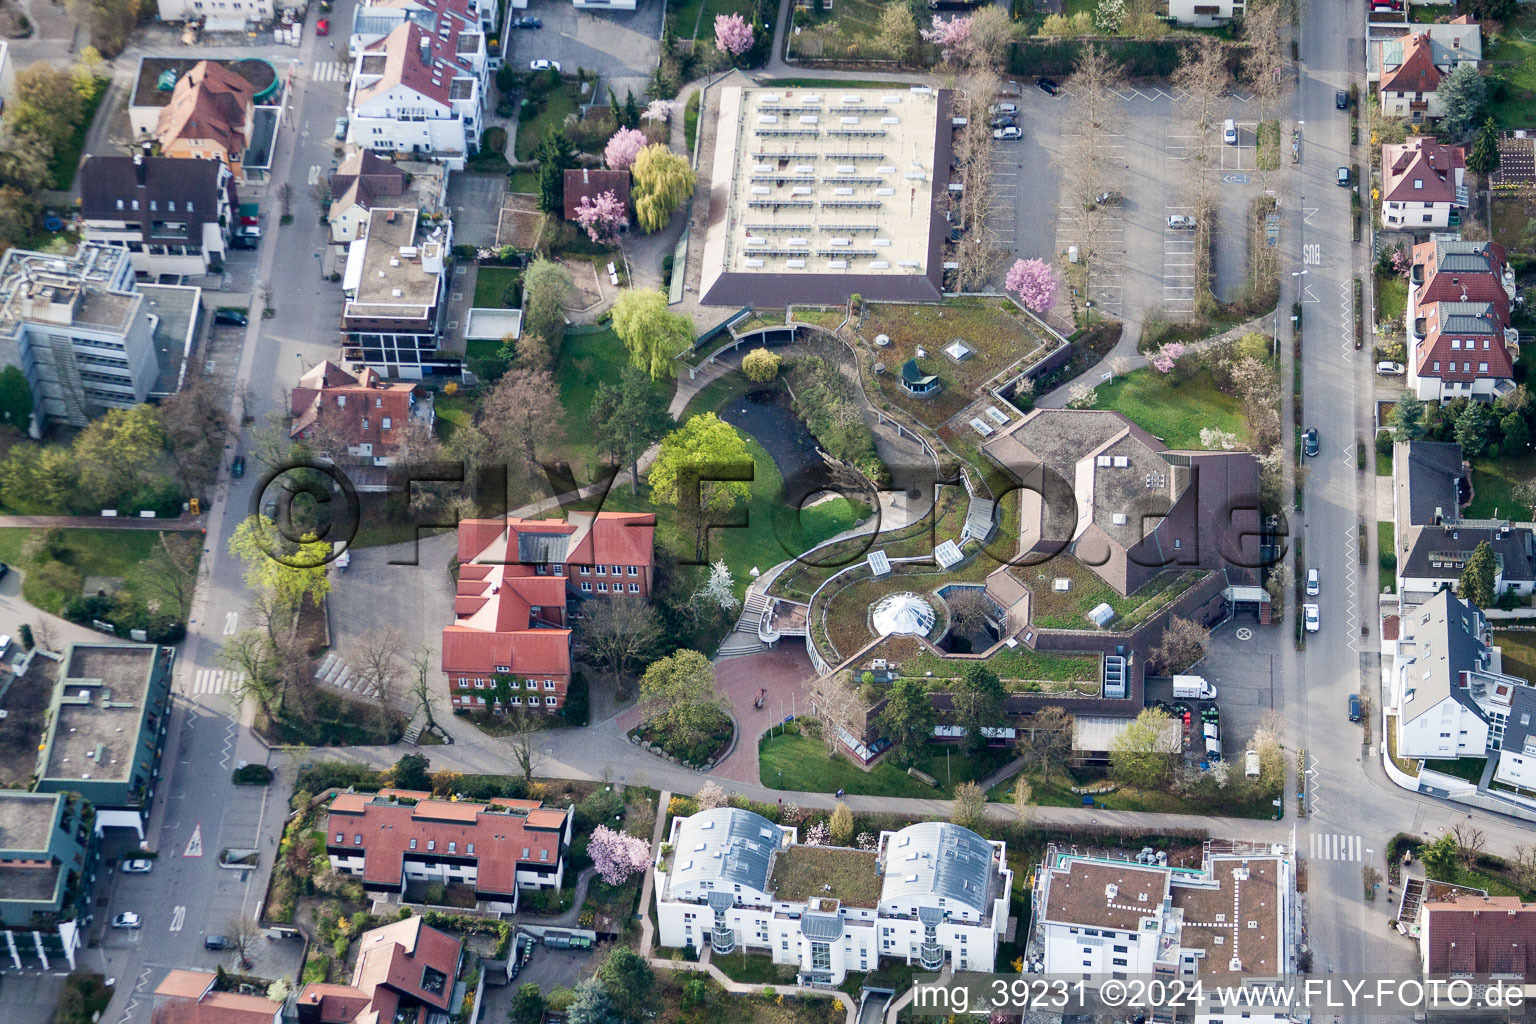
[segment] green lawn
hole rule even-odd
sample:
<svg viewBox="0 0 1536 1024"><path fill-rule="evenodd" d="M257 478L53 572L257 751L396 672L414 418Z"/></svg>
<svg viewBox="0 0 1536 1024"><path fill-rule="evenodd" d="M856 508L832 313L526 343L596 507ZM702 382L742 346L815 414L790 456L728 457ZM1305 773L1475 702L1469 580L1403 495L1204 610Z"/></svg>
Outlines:
<svg viewBox="0 0 1536 1024"><path fill-rule="evenodd" d="M704 0L668 0L668 16L674 19L674 32L678 39L693 39L696 26L700 25ZM712 38L712 26L702 34L707 39Z"/></svg>
<svg viewBox="0 0 1536 1024"><path fill-rule="evenodd" d="M1373 447L1373 451L1375 462L1375 475L1379 477L1388 477L1392 474L1393 462L1393 458L1390 453L1386 454L1374 451Z"/></svg>
<svg viewBox="0 0 1536 1024"><path fill-rule="evenodd" d="M1400 323L1406 311L1407 289L1407 279L1394 274L1389 276L1378 275L1376 279L1377 311L1376 317L1378 322L1393 320Z"/></svg>
<svg viewBox="0 0 1536 1024"><path fill-rule="evenodd" d="M512 193L529 194L537 194L539 190L538 175L537 170L518 169L511 172L508 176L508 191Z"/></svg>
<svg viewBox="0 0 1536 1024"><path fill-rule="evenodd" d="M1505 673L1529 680L1536 679L1536 632L1519 630L1495 629L1493 637L1493 645L1501 648L1502 660L1502 668Z"/></svg>
<svg viewBox="0 0 1536 1024"><path fill-rule="evenodd" d="M515 145L515 155L519 161L531 160L535 148L545 132L546 127L560 127L567 116L577 112L580 102L579 89L574 82L562 79L560 86L546 94L544 108L532 117L519 121Z"/></svg>
<svg viewBox="0 0 1536 1024"><path fill-rule="evenodd" d="M1248 429L1238 398L1218 391L1208 374L1202 373L1180 385L1171 374L1163 375L1147 367L1098 386L1095 408L1118 410L1139 426L1162 439L1172 449L1201 449L1200 430L1206 427L1214 427L1235 433L1241 446L1248 438Z"/></svg>
<svg viewBox="0 0 1536 1024"><path fill-rule="evenodd" d="M148 530L66 529L60 531L67 555L62 560L84 576L122 577L131 585L151 551L159 545L157 531ZM56 615L68 597L76 596L48 586L39 577L38 573L25 571L24 547L26 540L38 531L28 528L0 528L0 561L23 568L25 575L22 592L27 603Z"/></svg>
<svg viewBox="0 0 1536 1024"><path fill-rule="evenodd" d="M567 443L562 453L576 466L578 462L592 471L598 465L599 456L592 438L589 415L592 401L600 384L617 386L629 355L621 341L609 328L598 326L572 327L565 332L555 378L559 388ZM675 388L675 381L667 380L654 385L670 394Z"/></svg>
<svg viewBox="0 0 1536 1024"><path fill-rule="evenodd" d="M473 299L473 305L478 308L517 308L517 302L507 302L508 290L512 289L516 294L520 294L520 288L513 288L521 282L521 270L509 267L478 267Z"/></svg>
<svg viewBox="0 0 1536 1024"><path fill-rule="evenodd" d="M1377 521L1378 563L1378 592L1387 592L1395 590L1395 572L1396 566L1395 543L1395 527L1391 521Z"/></svg>
<svg viewBox="0 0 1536 1024"><path fill-rule="evenodd" d="M1536 456L1530 455L1517 456L1505 455L1496 460L1483 457L1473 460L1472 478L1473 500L1463 514L1465 518L1494 518L1499 516L1521 520L1526 519L1531 511L1529 507L1520 504L1514 497L1514 488L1536 477Z"/></svg>
<svg viewBox="0 0 1536 1024"><path fill-rule="evenodd" d="M1423 764L1423 769L1431 770L1474 783L1480 782L1488 759L1465 757L1456 759L1426 759Z"/></svg>
<svg viewBox="0 0 1536 1024"><path fill-rule="evenodd" d="M435 397L434 407L435 409L437 432L440 438L446 442L458 427L469 425L473 419L475 404L471 398L461 393L451 396L440 393Z"/></svg>
<svg viewBox="0 0 1536 1024"><path fill-rule="evenodd" d="M1009 749L988 750L973 758L966 755L957 747L933 747L917 767L939 780L939 789L932 788L884 759L867 772L843 757L827 755L824 740L791 733L764 738L759 742L760 782L770 788L796 791L832 793L841 788L852 794L917 798L951 798L955 784L984 777L1011 759L1012 753Z"/></svg>
<svg viewBox="0 0 1536 1024"><path fill-rule="evenodd" d="M879 23L885 4L882 0L836 0L831 11L818 15L812 14L799 33L791 36L792 55L811 59L835 60L860 59L890 59L890 52L882 43ZM919 17L918 28L926 28L929 22L927 17ZM1086 0L1069 0L1069 2L1086 2ZM713 19L707 19L711 28Z"/></svg>
<svg viewBox="0 0 1536 1024"><path fill-rule="evenodd" d="M1121 787L1110 793L1093 795L1094 805L1105 809L1162 813L1211 814L1272 820L1277 810L1271 802L1277 794L1253 791L1239 776L1235 789L1230 782L1231 800L1216 801L1184 796L1165 790L1139 790ZM1037 773L1028 775L1033 791L1033 802L1039 806L1084 807L1083 795L1071 792L1072 785L1089 786L1101 783L1103 779L1086 777L1076 780L1062 768L1053 773L1049 784L1042 783ZM1011 802L1011 790L1015 780L1011 778L992 788L987 799L996 802Z"/></svg>
<svg viewBox="0 0 1536 1024"><path fill-rule="evenodd" d="M1536 101L1536 40L1520 38L1517 31L1536 38L1536 12L1517 5L1517 12L1492 45L1485 44L1485 72L1506 82L1503 98L1489 102L1489 110L1502 129L1528 128L1532 106Z"/></svg>

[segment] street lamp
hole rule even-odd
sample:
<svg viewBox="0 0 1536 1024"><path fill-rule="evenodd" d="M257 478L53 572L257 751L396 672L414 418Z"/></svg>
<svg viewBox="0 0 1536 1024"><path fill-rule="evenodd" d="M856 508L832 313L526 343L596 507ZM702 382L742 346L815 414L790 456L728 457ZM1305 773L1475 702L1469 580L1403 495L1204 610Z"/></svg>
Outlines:
<svg viewBox="0 0 1536 1024"><path fill-rule="evenodd" d="M1273 348L1273 356L1278 360L1278 324L1280 309L1280 303L1277 296L1277 301L1275 313ZM1306 275L1308 271L1305 269L1297 272L1292 272L1291 276L1294 278Z"/></svg>

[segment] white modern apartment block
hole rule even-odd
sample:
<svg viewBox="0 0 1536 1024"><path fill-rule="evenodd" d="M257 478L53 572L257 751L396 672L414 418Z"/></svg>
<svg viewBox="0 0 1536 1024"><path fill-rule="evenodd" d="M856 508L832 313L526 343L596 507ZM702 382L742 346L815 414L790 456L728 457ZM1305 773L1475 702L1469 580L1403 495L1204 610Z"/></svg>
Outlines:
<svg viewBox="0 0 1536 1024"><path fill-rule="evenodd" d="M1499 650L1491 646L1491 630L1482 612L1445 589L1418 606L1404 611L1399 618L1399 632L1391 667L1388 715L1395 715L1397 757L1413 759L1481 758L1500 748L1513 705L1527 687L1524 680L1504 674Z"/></svg>
<svg viewBox="0 0 1536 1024"><path fill-rule="evenodd" d="M1005 846L947 822L924 822L881 834L875 851L798 844L794 828L777 826L758 814L738 808L716 808L673 821L667 844L657 853L656 908L661 945L675 947L710 945L718 955L741 946L770 954L775 963L796 965L800 985L839 986L849 971L870 971L886 956L936 972L948 962L955 971L992 972L999 938L1006 932L1012 875L1006 865Z"/></svg>
<svg viewBox="0 0 1536 1024"><path fill-rule="evenodd" d="M272 21L276 16L277 0L158 0L158 15L161 21L182 22L204 19L203 28L207 31L242 31L254 25Z"/></svg>
<svg viewBox="0 0 1536 1024"><path fill-rule="evenodd" d="M1207 28L1220 26L1243 16L1246 4L1243 0L1168 0L1168 14L1173 21L1180 25Z"/></svg>
<svg viewBox="0 0 1536 1024"><path fill-rule="evenodd" d="M408 154L413 158L440 161L451 170L462 170L466 156L478 149L485 87L483 36L478 32L428 36L415 21L407 21L383 39L367 45L357 57L348 100L350 139L360 147L378 152ZM477 73L466 59L454 52L455 40L472 39L481 52L482 70Z"/></svg>
<svg viewBox="0 0 1536 1024"><path fill-rule="evenodd" d="M154 339L157 317L144 309L143 296L136 291L130 253L125 249L85 243L71 256L18 249L8 250L0 264L0 364L20 366L33 390L35 426L48 419L79 427L109 407L129 408L146 400L159 375Z"/></svg>
<svg viewBox="0 0 1536 1024"><path fill-rule="evenodd" d="M1225 974L1233 984L1273 981L1294 972L1297 906L1293 858L1281 846L1208 842L1199 869L1066 853L1051 845L1036 876L1033 898L1035 914L1026 957L1029 972L1078 977L1093 983L1136 975L1163 975L1171 979L1205 979ZM1247 1021L1285 1021L1283 1012L1255 1007L1240 1016ZM1197 1022L1220 1022L1221 1014L1196 1014Z"/></svg>
<svg viewBox="0 0 1536 1024"><path fill-rule="evenodd" d="M484 37L500 36L499 19L500 11L496 0L377 0L357 5L353 14L353 25L348 46L349 57L355 58L368 46L384 38L405 22L416 22L430 35L441 35L446 28L449 35L466 31L479 31ZM473 61L475 47L467 47L462 55ZM487 55L486 61L494 66L497 62L492 55Z"/></svg>

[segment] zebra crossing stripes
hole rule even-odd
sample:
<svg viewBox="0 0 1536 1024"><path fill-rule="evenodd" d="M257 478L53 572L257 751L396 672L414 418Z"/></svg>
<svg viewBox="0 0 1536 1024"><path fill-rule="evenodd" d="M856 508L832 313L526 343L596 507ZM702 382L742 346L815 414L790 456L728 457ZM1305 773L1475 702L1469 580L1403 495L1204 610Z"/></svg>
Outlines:
<svg viewBox="0 0 1536 1024"><path fill-rule="evenodd" d="M195 675L190 691L193 696L219 694L233 692L238 689L243 677L241 673L232 670L212 669L198 669Z"/></svg>
<svg viewBox="0 0 1536 1024"><path fill-rule="evenodd" d="M313 80L321 82L342 82L348 79L350 71L350 64L337 61L318 61L314 66L312 76Z"/></svg>
<svg viewBox="0 0 1536 1024"><path fill-rule="evenodd" d="M1362 860L1363 841L1361 836L1330 833L1312 833L1310 837L1310 855L1312 859L1321 860L1349 861L1356 862Z"/></svg>

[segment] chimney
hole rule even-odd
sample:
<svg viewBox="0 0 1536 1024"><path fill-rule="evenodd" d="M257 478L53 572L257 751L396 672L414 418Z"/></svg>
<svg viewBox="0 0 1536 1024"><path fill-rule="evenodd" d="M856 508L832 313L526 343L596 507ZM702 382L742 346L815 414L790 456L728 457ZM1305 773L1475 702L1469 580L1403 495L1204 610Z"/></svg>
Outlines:
<svg viewBox="0 0 1536 1024"><path fill-rule="evenodd" d="M133 156L134 171L136 182L139 187L144 187L146 183L145 155L141 152Z"/></svg>

